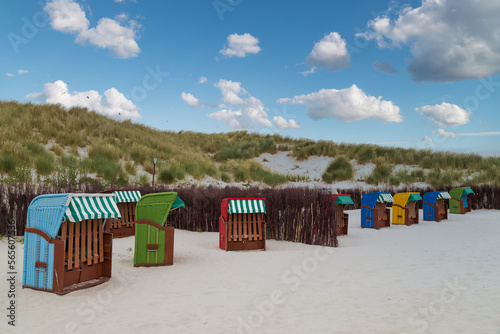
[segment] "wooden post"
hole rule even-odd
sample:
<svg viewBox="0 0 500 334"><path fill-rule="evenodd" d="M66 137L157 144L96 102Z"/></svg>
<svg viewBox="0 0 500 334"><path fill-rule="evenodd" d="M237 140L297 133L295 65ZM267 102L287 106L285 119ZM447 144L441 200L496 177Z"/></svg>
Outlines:
<svg viewBox="0 0 500 334"><path fill-rule="evenodd" d="M158 158L153 158L154 166L153 176L152 183L152 187L154 187L155 174L155 170L157 159Z"/></svg>

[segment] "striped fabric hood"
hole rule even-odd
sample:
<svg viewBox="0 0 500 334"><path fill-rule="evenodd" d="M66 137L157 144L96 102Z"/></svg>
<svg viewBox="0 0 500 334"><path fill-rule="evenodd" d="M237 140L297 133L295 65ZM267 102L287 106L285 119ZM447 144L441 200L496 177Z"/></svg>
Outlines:
<svg viewBox="0 0 500 334"><path fill-rule="evenodd" d="M258 200L251 199L247 200L229 200L228 205L228 214L241 213L266 213L265 204L265 200Z"/></svg>
<svg viewBox="0 0 500 334"><path fill-rule="evenodd" d="M114 194L70 194L68 199L67 206L64 216L69 222L78 222L86 219L115 218L121 218L121 215L116 205Z"/></svg>
<svg viewBox="0 0 500 334"><path fill-rule="evenodd" d="M117 190L118 191L113 191L113 193L115 197L115 202L117 203L134 202L138 202L141 197L141 192L138 190L125 191Z"/></svg>

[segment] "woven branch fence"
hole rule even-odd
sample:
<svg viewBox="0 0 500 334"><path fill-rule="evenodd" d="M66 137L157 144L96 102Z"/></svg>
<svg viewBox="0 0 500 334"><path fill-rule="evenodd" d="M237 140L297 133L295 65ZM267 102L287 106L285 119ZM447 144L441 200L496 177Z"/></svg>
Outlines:
<svg viewBox="0 0 500 334"><path fill-rule="evenodd" d="M175 228L193 231L218 232L221 202L223 198L232 197L250 198L261 197L266 198L266 238L271 239L334 247L338 246L336 224L331 205L327 205L326 200L317 195L319 190L305 187L280 189L251 187L246 188L234 187L210 187L193 186L180 188L162 186L141 188L142 195L153 192L176 191L186 205L185 209L176 210L169 216L168 220ZM18 235L23 235L26 222L27 209L32 199L41 194L73 192L97 193L105 189L98 183L82 185L81 189L67 188L56 188L44 185L36 187L27 183L19 187L11 185L0 184L0 203L4 203L0 209L0 234L6 235L7 221L15 219Z"/></svg>
<svg viewBox="0 0 500 334"><path fill-rule="evenodd" d="M175 228L193 231L214 232L218 231L218 221L220 214L220 206L223 198L232 197L266 197L266 230L268 239L298 242L315 245L338 246L334 217L332 210L318 194L319 189L306 187L286 188L249 187L245 188L230 186L224 188L209 186L192 186L184 187L171 187L167 186L147 187L141 189L142 194L165 191L176 191L186 204L186 208L174 211L169 217L169 221ZM18 235L23 235L26 222L27 209L32 199L41 194L75 192L97 193L106 189L98 182L90 184L83 184L78 187L59 188L45 185L36 186L31 184L13 185L0 183L0 235L6 235L8 221L15 219ZM469 196L469 201L473 210L480 209L495 209L500 210L500 187L496 185L471 186L476 195ZM430 191L447 190L449 188L425 186L408 188L380 187L367 190L359 188L351 189L343 189L339 192L350 194L355 206L350 205L346 206L347 210L360 208L361 197L364 193L372 191L387 191L391 193L413 191L423 194Z"/></svg>

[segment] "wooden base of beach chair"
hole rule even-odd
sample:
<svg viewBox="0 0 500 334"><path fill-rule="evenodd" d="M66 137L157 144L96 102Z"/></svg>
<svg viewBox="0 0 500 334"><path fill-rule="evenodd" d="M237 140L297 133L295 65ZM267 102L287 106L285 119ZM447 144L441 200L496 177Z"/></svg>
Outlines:
<svg viewBox="0 0 500 334"><path fill-rule="evenodd" d="M383 228L392 226L391 225L390 216L390 209L386 208L385 204L379 203L377 203L375 207L374 228L377 229Z"/></svg>
<svg viewBox="0 0 500 334"><path fill-rule="evenodd" d="M435 221L437 222L441 222L439 221L444 220L448 219L448 207L444 201L443 199L438 199L434 208L435 210Z"/></svg>
<svg viewBox="0 0 500 334"><path fill-rule="evenodd" d="M226 251L232 251L251 250L265 250L265 240L249 241L248 239L244 239L240 242L241 241L228 241Z"/></svg>
<svg viewBox="0 0 500 334"><path fill-rule="evenodd" d="M344 213L344 206L341 204L335 204L334 208L335 216L337 224L337 236L347 235L348 233L348 214Z"/></svg>
<svg viewBox="0 0 500 334"><path fill-rule="evenodd" d="M419 220L419 213L418 208L413 201L407 203L405 207L397 204L393 204L393 219L392 224L397 225L404 225L409 226L414 224L418 224Z"/></svg>
<svg viewBox="0 0 500 334"><path fill-rule="evenodd" d="M366 217L366 224L362 224L361 228L371 228L378 229L392 226L391 225L390 216L390 210L382 203L376 203L375 209L371 208L368 206L362 205L362 209L365 208L372 212L373 212L373 217ZM372 223L372 218L373 220L373 226Z"/></svg>
<svg viewBox="0 0 500 334"><path fill-rule="evenodd" d="M37 234L46 239L49 244L54 244L53 274L53 288L50 290L33 287L27 287L37 290L53 292L59 294L63 294L97 285L105 282L110 279L112 271L112 242L113 236L109 233L104 233L102 227L102 222L99 218L94 220L85 220L81 222L73 223L64 222L61 226L61 235L56 239L51 239L42 231L35 229L27 228L25 232ZM47 262L36 262L35 269L43 271L47 269Z"/></svg>
<svg viewBox="0 0 500 334"><path fill-rule="evenodd" d="M435 205L431 204L432 203L425 202L423 203L424 207L424 215L423 220L428 221L433 221L440 222L440 221L448 219L448 206L445 204L443 199L438 199ZM433 218L434 215L434 220Z"/></svg>
<svg viewBox="0 0 500 334"><path fill-rule="evenodd" d="M125 202L121 203L118 203L117 206L121 214L121 218L109 219L106 222L105 230L113 234L113 238L120 238L127 237L135 235L135 202Z"/></svg>
<svg viewBox="0 0 500 334"><path fill-rule="evenodd" d="M107 229L108 232L112 234L115 239L127 237L136 235L135 234L135 226L130 226L132 227L125 227L113 228Z"/></svg>
<svg viewBox="0 0 500 334"><path fill-rule="evenodd" d="M471 208L470 204L466 207L464 207L464 202L461 200L450 199L450 206L451 204L452 208L450 211L450 213L461 214L465 214L469 212L471 212Z"/></svg>
<svg viewBox="0 0 500 334"><path fill-rule="evenodd" d="M225 233L221 235L221 241L224 245L224 249L227 251L254 250L266 250L265 224L262 220L262 215L257 213L251 213L241 214L229 214L227 222L220 224L220 227L224 228ZM221 216L221 221L224 221Z"/></svg>

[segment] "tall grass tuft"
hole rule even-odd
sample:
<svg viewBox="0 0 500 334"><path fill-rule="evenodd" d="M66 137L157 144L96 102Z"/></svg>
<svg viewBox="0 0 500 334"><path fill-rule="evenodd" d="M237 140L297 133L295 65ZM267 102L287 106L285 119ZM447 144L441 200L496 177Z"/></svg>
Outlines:
<svg viewBox="0 0 500 334"><path fill-rule="evenodd" d="M367 178L367 183L375 185L382 183L389 183L389 179L392 173L393 165L386 162L385 158L375 158L375 167L371 174ZM393 184L397 182L393 179Z"/></svg>
<svg viewBox="0 0 500 334"><path fill-rule="evenodd" d="M35 163L36 169L39 175L47 175L51 174L54 170L55 168L54 163L54 159L53 155L47 152L41 154L36 158Z"/></svg>
<svg viewBox="0 0 500 334"><path fill-rule="evenodd" d="M134 162L127 161L124 165L125 171L129 174L133 176L135 176L137 172L137 167Z"/></svg>
<svg viewBox="0 0 500 334"><path fill-rule="evenodd" d="M16 163L13 157L8 154L4 153L5 154L0 155L0 172L7 173L11 173L15 170L16 166Z"/></svg>
<svg viewBox="0 0 500 334"><path fill-rule="evenodd" d="M335 181L350 180L352 179L354 174L354 170L351 163L345 156L340 156L330 163L322 176L323 181L327 183L331 183Z"/></svg>
<svg viewBox="0 0 500 334"><path fill-rule="evenodd" d="M167 168L162 170L161 170L158 177L158 181L162 183L169 184L173 183L177 180L181 180L185 178L186 174L185 174L184 170L174 165L172 165Z"/></svg>
<svg viewBox="0 0 500 334"><path fill-rule="evenodd" d="M232 173L235 182L248 182L255 181L264 183L272 186L282 184L287 182L287 177L281 174L272 172L269 169L265 168L259 163L253 160L243 161L245 162L233 161L229 161L223 164L221 167L222 172L228 173Z"/></svg>
<svg viewBox="0 0 500 334"><path fill-rule="evenodd" d="M365 164L369 162L372 162L376 157L375 151L372 145L361 145L356 153L356 159L359 164Z"/></svg>

